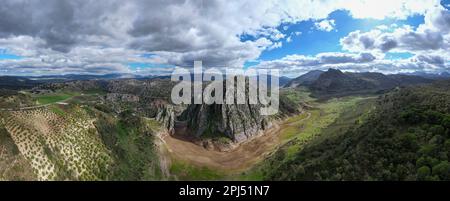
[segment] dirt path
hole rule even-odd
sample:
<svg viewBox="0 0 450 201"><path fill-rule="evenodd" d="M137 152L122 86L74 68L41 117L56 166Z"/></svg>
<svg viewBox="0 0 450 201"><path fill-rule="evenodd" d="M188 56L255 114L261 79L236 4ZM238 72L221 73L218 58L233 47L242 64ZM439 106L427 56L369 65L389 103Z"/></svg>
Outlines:
<svg viewBox="0 0 450 201"><path fill-rule="evenodd" d="M288 126L288 124L282 123L280 124L275 124L263 134L251 140L240 145L234 149L228 152L221 152L212 150L208 150L191 142L179 139L166 134L162 138L170 155L178 160L181 160L200 167L207 167L216 169L230 173L236 173L247 169L263 159L282 143L281 135L283 127ZM311 114L308 113L307 117L295 122L297 123L304 121L310 118Z"/></svg>
<svg viewBox="0 0 450 201"><path fill-rule="evenodd" d="M157 147L160 154L159 155L159 162L160 168L164 177L164 178L168 179L175 175L171 175L170 172L170 157L168 153L167 154L168 151L165 145L166 143L162 137L163 136L165 135L165 132L160 132L156 134L157 138L155 141L155 143Z"/></svg>

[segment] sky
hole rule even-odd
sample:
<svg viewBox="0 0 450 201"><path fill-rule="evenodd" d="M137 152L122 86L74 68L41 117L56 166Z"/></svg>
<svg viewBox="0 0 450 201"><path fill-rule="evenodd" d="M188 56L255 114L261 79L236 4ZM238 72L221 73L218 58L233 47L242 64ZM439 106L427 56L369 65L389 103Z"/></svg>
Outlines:
<svg viewBox="0 0 450 201"><path fill-rule="evenodd" d="M175 67L192 67L194 61L203 61L204 67L231 68L279 69L284 76L296 77L309 71L336 68L345 71L395 73L418 72L438 73L450 71L450 0L242 0L133 0L127 1L113 0L3 0L0 6L0 75L39 75L127 73L145 75L155 75L170 74Z"/></svg>

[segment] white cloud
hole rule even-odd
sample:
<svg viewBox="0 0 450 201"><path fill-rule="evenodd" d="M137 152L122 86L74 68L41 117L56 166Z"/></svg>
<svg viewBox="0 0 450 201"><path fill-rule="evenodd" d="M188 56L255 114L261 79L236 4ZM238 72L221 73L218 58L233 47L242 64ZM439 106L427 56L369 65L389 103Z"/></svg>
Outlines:
<svg viewBox="0 0 450 201"><path fill-rule="evenodd" d="M389 52L407 52L415 54L440 54L450 58L450 11L439 8L429 12L425 16L425 23L415 29L410 26L397 27L391 31L377 28L367 32L355 31L340 40L340 42L344 50L347 50L353 52L367 52L367 51L384 53Z"/></svg>
<svg viewBox="0 0 450 201"><path fill-rule="evenodd" d="M279 42L274 43L270 46L269 46L268 50L272 50L275 49L283 47L282 46L282 42L281 41Z"/></svg>
<svg viewBox="0 0 450 201"><path fill-rule="evenodd" d="M333 30L335 26L335 20L322 20L320 21L315 23L316 30L317 29L323 31L329 32Z"/></svg>
<svg viewBox="0 0 450 201"><path fill-rule="evenodd" d="M383 30L387 30L390 28L388 26L384 25L380 25L376 27L376 29Z"/></svg>
<svg viewBox="0 0 450 201"><path fill-rule="evenodd" d="M287 44L288 43L292 42L292 36L289 36L286 40Z"/></svg>

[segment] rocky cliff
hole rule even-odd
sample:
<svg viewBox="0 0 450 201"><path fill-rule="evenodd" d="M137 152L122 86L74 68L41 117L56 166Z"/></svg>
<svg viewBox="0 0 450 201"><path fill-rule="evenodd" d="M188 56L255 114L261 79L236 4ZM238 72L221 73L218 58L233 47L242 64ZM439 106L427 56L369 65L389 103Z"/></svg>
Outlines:
<svg viewBox="0 0 450 201"><path fill-rule="evenodd" d="M156 115L155 119L162 124L163 124L163 126L170 134L174 134L175 130L174 131L175 122L176 118L175 111L174 107L171 105L164 105L160 107L159 107L158 111Z"/></svg>
<svg viewBox="0 0 450 201"><path fill-rule="evenodd" d="M242 142L256 135L271 126L269 119L265 116L260 115L260 105L242 104L215 104L211 105L201 104L197 105L190 105L183 115L190 118L186 118L188 127L196 137L204 137L225 136L231 139L235 142Z"/></svg>

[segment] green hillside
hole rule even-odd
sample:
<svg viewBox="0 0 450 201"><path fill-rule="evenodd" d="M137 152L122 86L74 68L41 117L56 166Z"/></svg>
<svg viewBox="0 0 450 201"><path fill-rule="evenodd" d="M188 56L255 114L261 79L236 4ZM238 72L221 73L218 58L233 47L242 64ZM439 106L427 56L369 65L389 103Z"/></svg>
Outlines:
<svg viewBox="0 0 450 201"><path fill-rule="evenodd" d="M332 135L325 139L319 139L303 149L287 160L283 156L287 153L287 148L280 149L264 166L264 178L268 180L450 180L450 165L449 161L450 153L450 81L430 85L400 89L382 96L378 99L376 108L362 124L358 124L343 132L338 130Z"/></svg>

